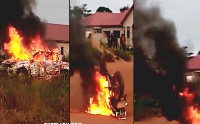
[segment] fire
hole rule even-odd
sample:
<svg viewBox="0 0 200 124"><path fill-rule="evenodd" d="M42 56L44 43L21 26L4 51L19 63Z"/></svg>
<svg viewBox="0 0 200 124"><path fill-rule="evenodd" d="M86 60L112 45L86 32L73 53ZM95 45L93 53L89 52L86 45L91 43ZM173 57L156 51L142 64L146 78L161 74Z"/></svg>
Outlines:
<svg viewBox="0 0 200 124"><path fill-rule="evenodd" d="M99 87L97 88L97 92L98 92L96 97L97 99L97 101L94 101L94 98L90 98L90 106L89 106L87 111L85 112L92 114L97 114L102 115L109 116L113 115L113 113L111 109L110 102L110 98L111 94L108 89L108 82L107 82L105 77L103 76L98 72L96 72L96 84L97 82Z"/></svg>
<svg viewBox="0 0 200 124"><path fill-rule="evenodd" d="M24 46L24 39L14 27L10 26L9 27L9 34L10 40L9 42L4 44L4 50L5 50L12 55L12 59L15 60L29 60L33 59L36 61L43 61L46 59L44 58L55 61L58 60L59 56L59 50L55 48L52 50L48 49L48 47L43 44L42 41L42 40L39 34L34 38L32 38L30 44L29 43L29 48Z"/></svg>
<svg viewBox="0 0 200 124"><path fill-rule="evenodd" d="M194 106L193 101L194 95L193 93L189 93L188 91L189 89L187 88L183 91L185 92L179 93L180 97L182 97L186 99L186 105L184 110L183 111L183 118L187 121L188 121L189 124L200 124L200 113L198 109L200 108Z"/></svg>
<svg viewBox="0 0 200 124"><path fill-rule="evenodd" d="M22 43L23 37L21 37L16 29L12 27L9 27L9 33L10 41L9 43L5 43L4 46L5 50L6 50L10 51L8 52L12 54L12 58L15 59L26 60L30 59L30 57L29 53L25 47L24 48Z"/></svg>

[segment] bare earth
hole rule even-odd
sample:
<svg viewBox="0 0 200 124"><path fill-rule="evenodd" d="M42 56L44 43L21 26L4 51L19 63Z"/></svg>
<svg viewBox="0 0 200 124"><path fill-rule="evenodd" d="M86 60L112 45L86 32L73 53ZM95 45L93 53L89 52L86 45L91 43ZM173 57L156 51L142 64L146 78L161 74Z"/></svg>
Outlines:
<svg viewBox="0 0 200 124"><path fill-rule="evenodd" d="M134 124L179 124L179 122L175 121L168 121L163 117L154 117L156 118L151 118L138 122L134 122Z"/></svg>
<svg viewBox="0 0 200 124"><path fill-rule="evenodd" d="M133 122L133 60L130 62L126 62L122 60L111 63L107 63L107 67L110 74L114 74L115 72L119 70L123 76L125 88L125 94L127 94L127 99L128 105L126 109L127 111L127 119L125 120L119 120L113 117L109 117L98 115L94 115L88 114L82 111L80 111L83 105L83 103L81 102L83 98L81 86L80 87L81 80L79 74L80 73L77 73L73 76L70 79L70 122L78 122L84 124L132 124Z"/></svg>

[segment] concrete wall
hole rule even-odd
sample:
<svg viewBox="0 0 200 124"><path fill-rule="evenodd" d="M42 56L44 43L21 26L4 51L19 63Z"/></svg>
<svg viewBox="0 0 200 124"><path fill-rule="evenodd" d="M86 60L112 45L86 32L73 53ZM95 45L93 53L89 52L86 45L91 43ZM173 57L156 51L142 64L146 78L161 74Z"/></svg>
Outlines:
<svg viewBox="0 0 200 124"><path fill-rule="evenodd" d="M124 22L123 27L125 27L125 33L127 38L127 29L128 30L129 28L130 32L130 36L129 34L130 38L128 38L127 39L128 44L132 46L133 44L133 39L132 41L133 35L133 31L132 27L134 22L133 17L133 9L129 14L128 16Z"/></svg>
<svg viewBox="0 0 200 124"><path fill-rule="evenodd" d="M112 31L118 30L116 31L120 31L120 37L122 33L123 35L124 33L124 28L122 27L103 27L101 31L101 33L95 33L93 29L94 28L87 28L86 31L86 37L87 37L89 32L92 33L92 38L98 41L102 41L100 40L105 41L106 40L106 36L104 32L105 31L110 31L110 34L114 32ZM118 42L120 42L120 38L118 38Z"/></svg>
<svg viewBox="0 0 200 124"><path fill-rule="evenodd" d="M61 47L65 48L64 49L64 55L68 55L69 53L69 43L65 43L57 42L56 44L59 50L61 51Z"/></svg>

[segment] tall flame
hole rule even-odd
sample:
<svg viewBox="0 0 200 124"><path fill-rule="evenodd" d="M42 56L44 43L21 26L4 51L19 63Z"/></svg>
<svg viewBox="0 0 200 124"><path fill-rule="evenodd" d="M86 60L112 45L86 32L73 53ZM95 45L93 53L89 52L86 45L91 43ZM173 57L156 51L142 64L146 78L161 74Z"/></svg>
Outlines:
<svg viewBox="0 0 200 124"><path fill-rule="evenodd" d="M85 112L92 114L97 114L102 115L109 116L113 115L113 113L111 109L110 102L110 98L111 94L108 89L108 82L107 82L105 77L103 76L98 72L96 72L96 83L98 83L97 94L96 99L97 97L97 102L96 100L95 102L93 97L90 98L90 104L87 111Z"/></svg>
<svg viewBox="0 0 200 124"><path fill-rule="evenodd" d="M5 43L4 45L4 49L7 50L8 50L8 52L12 54L12 58L15 59L26 60L30 59L30 57L29 53L25 48L22 43L23 37L20 36L17 30L13 27L9 27L9 33L10 41L9 43Z"/></svg>
<svg viewBox="0 0 200 124"><path fill-rule="evenodd" d="M55 48L51 50L46 46L43 43L42 45L42 40L39 34L35 37L36 38L31 39L31 41L29 45L29 48L25 47L23 43L24 41L23 36L21 36L17 30L14 27L10 26L9 27L9 34L10 40L9 42L4 44L4 50L5 50L12 55L12 59L15 60L28 60L33 59L37 61L42 61L46 58L54 61L58 60L59 56L59 50L56 48Z"/></svg>

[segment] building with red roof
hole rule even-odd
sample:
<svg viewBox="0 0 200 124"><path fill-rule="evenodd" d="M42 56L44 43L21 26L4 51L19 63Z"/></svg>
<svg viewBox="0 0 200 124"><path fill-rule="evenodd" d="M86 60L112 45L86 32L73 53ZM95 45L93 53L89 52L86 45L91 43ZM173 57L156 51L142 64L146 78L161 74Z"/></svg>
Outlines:
<svg viewBox="0 0 200 124"><path fill-rule="evenodd" d="M194 71L200 71L200 55L198 55L192 58L187 61L187 69L189 72Z"/></svg>
<svg viewBox="0 0 200 124"><path fill-rule="evenodd" d="M92 34L94 39L95 37L97 40L101 40L103 37L105 32L107 34L115 33L113 34L119 38L120 38L121 34L125 34L125 36L127 39L127 44L129 45L133 45L133 22L133 15L134 5L132 5L129 9L121 13L111 13L97 12L87 17L82 20L83 25L86 27L86 32L88 32Z"/></svg>
<svg viewBox="0 0 200 124"><path fill-rule="evenodd" d="M58 24L46 23L45 28L45 40L49 42L52 42L56 44L60 51L61 55L65 55L69 54L69 25Z"/></svg>
<svg viewBox="0 0 200 124"><path fill-rule="evenodd" d="M198 56L195 56L187 61L187 75L186 73L187 81L190 82L199 82L200 80L200 55L196 55Z"/></svg>

